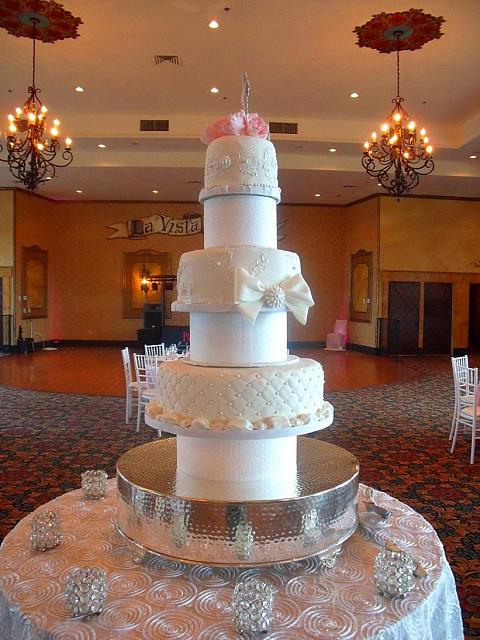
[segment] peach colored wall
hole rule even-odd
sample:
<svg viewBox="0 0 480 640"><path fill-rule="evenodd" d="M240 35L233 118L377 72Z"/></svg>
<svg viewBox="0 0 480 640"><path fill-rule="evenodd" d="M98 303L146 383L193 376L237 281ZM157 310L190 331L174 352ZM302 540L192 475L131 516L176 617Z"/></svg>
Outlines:
<svg viewBox="0 0 480 640"><path fill-rule="evenodd" d="M203 235L173 238L158 233L141 240L107 239L112 231L105 227L111 224L158 213L179 217L188 212L203 212L199 203L57 203L20 193L17 202L17 238L16 249L19 256L21 247L36 244L49 251L49 319L34 321L34 332L39 331L47 339L110 340L136 340L136 330L142 326L141 319L126 319L122 317L122 295L123 253L144 250L166 251L172 254L172 270L176 271L180 254L203 247ZM345 209L302 206L279 206L279 219L285 219L283 248L300 253L304 277L310 285L317 304L310 312L308 324L304 327L290 319L289 339L297 341L324 341L344 303L345 272L343 262L345 230ZM170 323L188 324L188 314L174 314Z"/></svg>
<svg viewBox="0 0 480 640"><path fill-rule="evenodd" d="M201 212L200 204L158 203L60 203L48 202L45 211L40 206L32 207L29 201L47 202L24 195L17 203L17 248L34 243L49 251L49 329L48 338L83 340L136 340L136 332L143 324L141 319L123 318L123 253L144 250L152 250L170 252L172 256L172 269L176 271L180 253L202 247L203 235L179 237L174 238L160 234L152 235L140 240L118 239L107 239L114 232L106 226L116 223L157 213L179 217L188 212ZM170 321L185 324L189 320L183 313Z"/></svg>
<svg viewBox="0 0 480 640"><path fill-rule="evenodd" d="M327 333L331 332L335 321L344 308L345 286L345 269L343 260L346 224L345 208L293 205L280 205L279 210L279 221L285 220L285 225L281 228L286 238L280 243L279 248L294 251L300 255L303 276L310 286L316 304L309 312L307 326L302 326L289 316L289 341L325 341Z"/></svg>
<svg viewBox="0 0 480 640"><path fill-rule="evenodd" d="M348 343L372 347L376 347L376 327L378 312L378 285L379 281L378 270L379 259L378 242L379 198L375 197L351 206L346 209L345 268L346 273L345 286L346 295L345 300L345 318L349 317L351 266L351 255L363 250L373 253L372 265L373 269L371 291L371 322L348 322Z"/></svg>
<svg viewBox="0 0 480 640"><path fill-rule="evenodd" d="M21 191L16 191L15 197L15 332L21 324L25 336L30 336L30 326L33 334L40 333L45 340L55 335L54 329L57 316L55 312L59 305L58 292L58 279L60 267L59 257L53 249L52 242L56 232L50 216L54 202L44 198L33 197ZM19 297L22 291L21 276L21 248L35 245L48 251L48 302L49 310L47 318L34 319L30 325L29 320L22 318L22 309L25 303Z"/></svg>
<svg viewBox="0 0 480 640"><path fill-rule="evenodd" d="M474 261L480 259L480 201L472 201L408 198L397 203L394 198L381 198L380 238L381 242L381 265L384 295L384 310L387 306L388 282L392 280L418 281L422 283L429 281L453 282L453 313L452 348L467 348L468 342L469 288L471 283L478 283L480 279L480 266L475 266ZM398 273L388 275L387 271L394 271Z"/></svg>
<svg viewBox="0 0 480 640"><path fill-rule="evenodd" d="M13 269L14 265L14 192L11 190L0 190L0 277L2 280L2 289L3 293L0 302L0 314L10 315L13 313L14 295L13 293L14 287Z"/></svg>
<svg viewBox="0 0 480 640"><path fill-rule="evenodd" d="M10 190L0 190L0 266L5 267L12 267L14 263L14 191Z"/></svg>
<svg viewBox="0 0 480 640"><path fill-rule="evenodd" d="M406 198L397 203L394 198L382 197L380 205L381 269L403 271L480 272L480 268L473 265L474 259L480 259L480 201L469 201L437 199Z"/></svg>

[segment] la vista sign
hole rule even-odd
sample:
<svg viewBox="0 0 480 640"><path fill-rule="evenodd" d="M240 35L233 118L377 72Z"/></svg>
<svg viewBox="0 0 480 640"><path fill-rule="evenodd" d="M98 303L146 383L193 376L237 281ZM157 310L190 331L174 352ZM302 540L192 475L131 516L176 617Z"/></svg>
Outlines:
<svg viewBox="0 0 480 640"><path fill-rule="evenodd" d="M173 236L183 236L199 234L203 232L202 215L197 213L187 213L181 218L177 218L164 214L156 214L140 218L127 220L126 222L115 223L106 227L115 231L107 239L120 238L138 239L153 234L163 234Z"/></svg>

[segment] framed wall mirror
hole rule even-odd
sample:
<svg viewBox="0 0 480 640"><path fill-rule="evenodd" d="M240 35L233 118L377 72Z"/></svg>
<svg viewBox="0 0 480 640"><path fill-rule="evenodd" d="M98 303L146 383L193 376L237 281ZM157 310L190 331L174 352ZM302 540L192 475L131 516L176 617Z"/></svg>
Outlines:
<svg viewBox="0 0 480 640"><path fill-rule="evenodd" d="M372 273L372 269L373 253L361 250L351 256L350 304L350 320L360 322L371 322Z"/></svg>
<svg viewBox="0 0 480 640"><path fill-rule="evenodd" d="M165 304L165 317L170 318L171 291L165 288L164 283L157 286L149 285L143 289L141 285L143 273L159 275L171 274L171 257L170 253L145 250L137 252L124 253L123 294L123 318L144 318L144 304Z"/></svg>
<svg viewBox="0 0 480 640"><path fill-rule="evenodd" d="M47 317L48 313L47 309L48 275L48 252L35 245L28 247L22 247L21 254L21 264L22 274L21 279L22 311L22 318L42 318Z"/></svg>

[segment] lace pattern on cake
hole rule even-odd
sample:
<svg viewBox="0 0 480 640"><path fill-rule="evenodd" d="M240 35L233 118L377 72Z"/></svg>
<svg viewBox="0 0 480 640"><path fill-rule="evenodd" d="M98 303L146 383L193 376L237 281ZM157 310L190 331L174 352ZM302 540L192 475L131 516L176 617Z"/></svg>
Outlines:
<svg viewBox="0 0 480 640"><path fill-rule="evenodd" d="M259 257L257 257L254 263L247 268L248 273L253 277L257 277L264 271L266 267L269 262L269 259L266 253L262 253Z"/></svg>
<svg viewBox="0 0 480 640"><path fill-rule="evenodd" d="M221 249L205 250L205 252L208 257L208 269L211 271L224 273L225 281L231 284L234 282L233 252L230 248L226 247Z"/></svg>
<svg viewBox="0 0 480 640"><path fill-rule="evenodd" d="M267 148L264 153L263 160L263 170L267 179L272 180L276 178L278 172L278 168L276 156L275 152L271 148Z"/></svg>

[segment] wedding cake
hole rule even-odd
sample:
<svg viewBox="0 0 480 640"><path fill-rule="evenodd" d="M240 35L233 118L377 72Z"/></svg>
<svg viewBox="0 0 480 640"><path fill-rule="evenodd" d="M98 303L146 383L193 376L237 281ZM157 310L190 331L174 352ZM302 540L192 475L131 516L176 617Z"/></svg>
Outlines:
<svg viewBox="0 0 480 640"><path fill-rule="evenodd" d="M248 82L245 77L241 111L211 123L202 138L207 145L204 186L199 195L204 207L204 249L183 254L179 264L175 310L190 313L190 357L161 363L157 377L155 398L146 406L145 423L158 431L176 434L176 438L155 440L126 452L117 463L118 499L117 518L118 530L134 547L183 561L222 566L249 566L268 565L316 555L323 558L333 558L358 525L356 502L359 467L355 457L340 447L300 436L328 427L333 419L333 407L324 400L324 375L319 362L290 355L287 348L287 313L305 325L309 308L314 304L309 287L302 276L299 256L277 248L277 205L280 200L275 149L268 138L268 125L257 115L248 112Z"/></svg>
<svg viewBox="0 0 480 640"><path fill-rule="evenodd" d="M199 195L204 207L204 249L183 254L180 260L177 279L178 296L171 308L190 313L190 358L162 363L157 378L156 398L147 406L147 416L164 423L166 430L177 434L177 463L179 471L196 478L226 481L263 481L295 474L297 435L327 427L333 420L333 408L323 399L324 379L322 366L314 360L289 356L287 346L287 312L303 324L307 322L308 309L314 304L310 290L301 273L300 259L297 254L277 248L277 205L280 200L276 151L268 136L268 126L259 116L244 110L213 122L206 130L203 139L207 146L204 187Z"/></svg>

